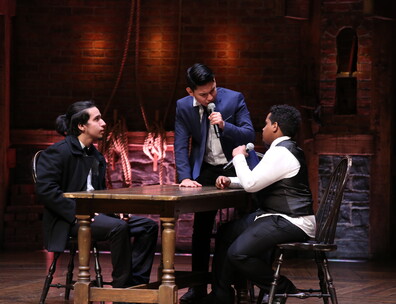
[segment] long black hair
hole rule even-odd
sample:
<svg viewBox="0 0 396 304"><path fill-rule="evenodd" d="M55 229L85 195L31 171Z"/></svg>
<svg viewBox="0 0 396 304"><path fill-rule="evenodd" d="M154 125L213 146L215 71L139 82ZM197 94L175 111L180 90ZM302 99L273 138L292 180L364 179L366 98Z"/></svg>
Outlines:
<svg viewBox="0 0 396 304"><path fill-rule="evenodd" d="M56 122L56 131L60 134L64 136L69 135L79 136L81 132L78 127L79 124L83 125L87 123L90 117L89 113L87 111L88 108L96 107L94 101L79 101L70 105L66 113L61 115L57 117Z"/></svg>

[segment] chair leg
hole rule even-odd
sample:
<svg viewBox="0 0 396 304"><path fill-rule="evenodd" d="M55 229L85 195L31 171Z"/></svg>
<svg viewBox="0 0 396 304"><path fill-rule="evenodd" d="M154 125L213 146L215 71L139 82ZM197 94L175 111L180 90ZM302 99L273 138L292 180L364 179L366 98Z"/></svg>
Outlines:
<svg viewBox="0 0 396 304"><path fill-rule="evenodd" d="M42 291L42 292L39 303L42 304L44 304L51 284L53 279L53 276L56 270L56 267L57 261L60 255L60 252L56 252L55 251L53 260L49 268L48 273L46 277Z"/></svg>
<svg viewBox="0 0 396 304"><path fill-rule="evenodd" d="M336 292L335 288L333 284L333 279L330 273L328 266L328 262L326 257L324 253L323 254L323 264L325 272L327 284L328 284L328 288L330 295L332 304L338 304L337 295L336 297Z"/></svg>
<svg viewBox="0 0 396 304"><path fill-rule="evenodd" d="M325 294L329 293L332 304L338 304L335 287L334 287L333 283L333 279L330 273L328 265L328 261L324 252L315 252L315 258L318 268L318 276L320 281L320 285L321 293ZM326 298L324 295L323 300L324 304L328 304L328 295Z"/></svg>
<svg viewBox="0 0 396 304"><path fill-rule="evenodd" d="M322 252L315 252L315 261L317 265L318 276L319 280L319 285L321 292L321 294L327 294L327 284L325 280L324 268L323 261L323 257L321 253ZM323 298L322 296L323 302L324 304L328 304L328 298L324 296Z"/></svg>
<svg viewBox="0 0 396 304"><path fill-rule="evenodd" d="M94 241L93 246L93 251L95 263L96 282L97 287L103 287L103 277L101 273L101 267L99 261L99 252L97 249L97 245ZM104 302L100 302L100 304L105 304Z"/></svg>
<svg viewBox="0 0 396 304"><path fill-rule="evenodd" d="M272 304L275 296L276 290L277 284L278 286L278 281L280 278L280 271L283 260L283 252L281 249L277 262L276 270L274 274L274 281L273 281L271 286L269 295L268 304ZM261 304L264 296L264 290L262 289L261 288L260 293L257 302L257 304Z"/></svg>
<svg viewBox="0 0 396 304"><path fill-rule="evenodd" d="M96 282L96 285L99 287L103 287L103 277L101 273L101 267L99 261L99 253L97 249L97 245L95 242L93 245L93 251L95 263Z"/></svg>
<svg viewBox="0 0 396 304"><path fill-rule="evenodd" d="M76 254L77 249L77 245L74 244L71 248L70 250L70 254L68 266L68 270L66 275L65 294L65 300L69 300L70 294L71 289L73 289L73 278L74 262L74 258Z"/></svg>

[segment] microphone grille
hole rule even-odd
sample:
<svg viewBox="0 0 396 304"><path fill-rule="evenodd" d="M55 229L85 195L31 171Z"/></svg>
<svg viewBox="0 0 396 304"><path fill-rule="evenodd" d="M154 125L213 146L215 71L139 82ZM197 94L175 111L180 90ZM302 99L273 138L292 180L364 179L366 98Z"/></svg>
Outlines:
<svg viewBox="0 0 396 304"><path fill-rule="evenodd" d="M208 110L212 112L215 110L216 105L212 102L213 103L209 103L207 107Z"/></svg>
<svg viewBox="0 0 396 304"><path fill-rule="evenodd" d="M248 143L246 146L246 151L249 151L247 152L254 150L254 144L252 143Z"/></svg>

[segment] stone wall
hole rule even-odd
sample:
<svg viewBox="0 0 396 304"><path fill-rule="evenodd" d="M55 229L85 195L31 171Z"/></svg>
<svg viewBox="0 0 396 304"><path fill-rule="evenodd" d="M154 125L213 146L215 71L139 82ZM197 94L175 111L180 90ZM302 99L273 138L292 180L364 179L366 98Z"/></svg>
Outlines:
<svg viewBox="0 0 396 304"><path fill-rule="evenodd" d="M352 165L349 178L347 182L341 207L336 233L336 237L335 242L338 247L337 251L330 253L328 257L344 259L365 259L369 258L369 209L370 195L370 166L371 160L369 156L352 156ZM319 158L319 200L329 180L330 175L341 158L341 156L329 155L321 155Z"/></svg>

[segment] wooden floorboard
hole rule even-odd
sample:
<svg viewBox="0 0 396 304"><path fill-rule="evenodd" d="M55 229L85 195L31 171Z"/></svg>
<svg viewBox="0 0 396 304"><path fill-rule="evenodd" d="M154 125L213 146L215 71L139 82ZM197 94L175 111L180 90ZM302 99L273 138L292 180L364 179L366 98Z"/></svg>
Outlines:
<svg viewBox="0 0 396 304"><path fill-rule="evenodd" d="M334 279L335 286L337 290L339 304L361 304L396 303L396 263L389 261L349 262L331 261L330 266ZM44 279L52 256L44 251L24 252L11 252L0 252L0 303L37 304L39 300ZM282 272L292 280L298 288L302 288L316 286L316 270L311 260L292 260L285 262ZM51 288L47 298L46 304L73 304L73 290L69 301L63 300L64 290ZM109 254L101 254L100 259L105 280L110 281L111 266ZM190 269L190 256L177 256L175 263L176 270L184 271ZM67 255L61 255L56 275L54 281L63 280L67 262ZM310 304L324 302L320 299L298 299L288 298L287 304L299 303ZM151 279L156 279L159 256L156 256ZM182 288L179 292L179 297L187 290ZM76 268L75 277L77 272Z"/></svg>

